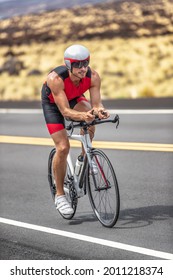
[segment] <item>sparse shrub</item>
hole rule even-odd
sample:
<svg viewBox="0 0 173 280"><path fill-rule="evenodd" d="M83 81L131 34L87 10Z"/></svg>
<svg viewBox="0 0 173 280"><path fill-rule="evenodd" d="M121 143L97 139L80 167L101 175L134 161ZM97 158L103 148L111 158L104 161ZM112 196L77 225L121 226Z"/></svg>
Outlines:
<svg viewBox="0 0 173 280"><path fill-rule="evenodd" d="M148 98L155 97L156 94L155 93L154 89L152 85L144 85L139 91L139 96L137 97L144 97Z"/></svg>
<svg viewBox="0 0 173 280"><path fill-rule="evenodd" d="M90 49L91 53L91 62L90 66L96 70L100 74L102 82L102 86L101 90L103 98L127 98L173 96L172 83L173 85L172 62L172 36L165 35L152 38L141 38L121 39L114 38L110 40L106 39L101 42L97 39L80 41L68 41L68 43L51 42L44 44L34 43L30 45L12 46L11 49L14 53L23 53L20 57L26 67L16 76L9 76L6 72L1 74L0 78L4 82L0 84L0 100L11 99L11 100L24 98L25 100L40 99L40 91L42 84L45 80L48 72L58 65L63 64L63 53L66 47L74 43L81 43ZM4 55L7 51L9 47L0 47L0 68L6 59ZM35 68L40 71L40 76L28 76L28 73ZM158 57L158 45L160 55Z"/></svg>

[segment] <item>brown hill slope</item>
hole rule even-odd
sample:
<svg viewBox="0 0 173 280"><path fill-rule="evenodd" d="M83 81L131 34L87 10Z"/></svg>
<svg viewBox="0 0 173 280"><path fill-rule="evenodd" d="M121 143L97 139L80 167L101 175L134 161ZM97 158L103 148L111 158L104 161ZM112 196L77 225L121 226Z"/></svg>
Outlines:
<svg viewBox="0 0 173 280"><path fill-rule="evenodd" d="M0 89L0 100L12 99L10 100L23 99L27 100L36 99L40 99L40 88L48 72L54 67L63 63L63 53L66 47L74 43L82 43L91 50L91 67L98 71L102 80L102 95L104 98L149 97L173 96L172 86L173 82L173 0L127 0L129 1L112 2L91 6L87 6L85 8L78 7L71 9L64 9L46 13L39 15L29 15L0 21L0 76L1 80Z"/></svg>
<svg viewBox="0 0 173 280"><path fill-rule="evenodd" d="M29 15L0 21L0 45L28 44L34 41L41 42L46 42L54 40L66 42L69 40L81 40L86 39L122 37L128 38L130 37L151 36L173 34L173 0L126 0L118 2L112 1L108 3L97 4L93 6L89 5L84 8L78 7L70 9L65 9L53 11L37 15Z"/></svg>

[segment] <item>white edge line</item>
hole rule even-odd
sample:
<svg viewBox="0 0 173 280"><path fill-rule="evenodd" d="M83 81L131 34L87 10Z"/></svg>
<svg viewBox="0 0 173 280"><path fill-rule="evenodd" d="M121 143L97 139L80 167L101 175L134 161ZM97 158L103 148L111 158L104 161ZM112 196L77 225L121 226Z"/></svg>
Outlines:
<svg viewBox="0 0 173 280"><path fill-rule="evenodd" d="M109 109L107 110L111 113L109 114L173 114L173 109L116 109ZM43 114L43 113L42 109L23 109L1 108L0 110L0 114L36 114Z"/></svg>
<svg viewBox="0 0 173 280"><path fill-rule="evenodd" d="M44 112L40 109L14 109L8 108L10 109L6 108L1 108L0 111L1 114L9 114L7 113L12 114L40 114Z"/></svg>
<svg viewBox="0 0 173 280"><path fill-rule="evenodd" d="M119 110L114 109L110 109L110 111L108 108L109 113L112 114L173 114L173 109L117 109Z"/></svg>
<svg viewBox="0 0 173 280"><path fill-rule="evenodd" d="M147 255L163 259L173 260L173 254L167 253L165 252L148 249L136 246L129 245L117 242L101 239L84 235L74 233L61 230L54 229L27 223L17 221L0 217L0 223L2 223L15 226L24 228L38 231L52 234L61 236L75 239L88 242L110 247L118 249L123 250L129 251L145 255Z"/></svg>

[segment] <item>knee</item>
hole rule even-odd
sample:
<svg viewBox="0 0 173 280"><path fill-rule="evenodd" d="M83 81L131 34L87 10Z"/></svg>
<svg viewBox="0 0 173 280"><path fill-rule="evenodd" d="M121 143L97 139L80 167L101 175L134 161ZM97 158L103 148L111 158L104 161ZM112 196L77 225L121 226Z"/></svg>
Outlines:
<svg viewBox="0 0 173 280"><path fill-rule="evenodd" d="M69 152L70 146L68 142L64 142L66 143L60 143L57 145L56 146L56 151L58 155L62 157L66 157L67 156Z"/></svg>
<svg viewBox="0 0 173 280"><path fill-rule="evenodd" d="M91 140L94 138L95 132L95 126L90 126L92 127L88 127L90 128L88 129Z"/></svg>
<svg viewBox="0 0 173 280"><path fill-rule="evenodd" d="M82 102L77 103L75 107L73 108L76 110L82 112L89 112L87 111L91 110L91 104L89 102L85 101L80 101Z"/></svg>

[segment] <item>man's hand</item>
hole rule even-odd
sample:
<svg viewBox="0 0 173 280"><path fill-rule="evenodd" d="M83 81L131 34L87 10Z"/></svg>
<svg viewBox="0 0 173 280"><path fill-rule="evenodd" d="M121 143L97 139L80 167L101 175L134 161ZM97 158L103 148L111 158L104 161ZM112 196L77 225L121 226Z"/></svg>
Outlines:
<svg viewBox="0 0 173 280"><path fill-rule="evenodd" d="M90 123L91 122L95 119L95 115L92 114L92 111L94 110L89 110L91 111L86 112L84 116L84 119L86 123Z"/></svg>
<svg viewBox="0 0 173 280"><path fill-rule="evenodd" d="M94 108L91 110L93 115L94 115L100 119L106 119L110 117L110 116L109 112L102 107L100 108Z"/></svg>

